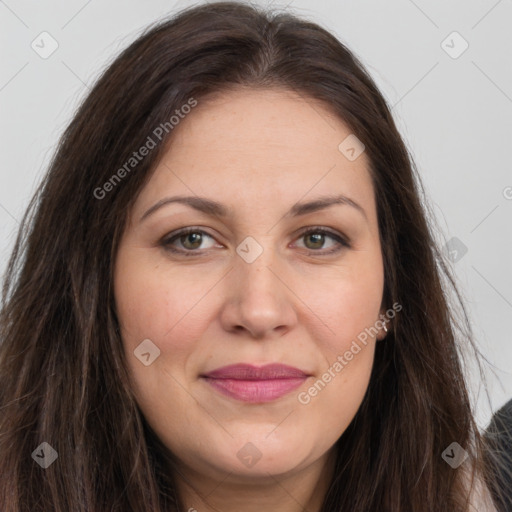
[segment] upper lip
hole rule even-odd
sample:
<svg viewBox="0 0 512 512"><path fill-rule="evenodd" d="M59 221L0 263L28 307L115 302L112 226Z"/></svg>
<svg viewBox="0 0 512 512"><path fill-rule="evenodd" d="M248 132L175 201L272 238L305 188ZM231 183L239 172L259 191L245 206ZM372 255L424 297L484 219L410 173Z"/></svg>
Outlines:
<svg viewBox="0 0 512 512"><path fill-rule="evenodd" d="M293 378L303 378L309 375L298 368L278 363L267 364L259 367L252 365L243 363L239 363L218 368L201 376L206 377L220 379L253 380L267 380Z"/></svg>

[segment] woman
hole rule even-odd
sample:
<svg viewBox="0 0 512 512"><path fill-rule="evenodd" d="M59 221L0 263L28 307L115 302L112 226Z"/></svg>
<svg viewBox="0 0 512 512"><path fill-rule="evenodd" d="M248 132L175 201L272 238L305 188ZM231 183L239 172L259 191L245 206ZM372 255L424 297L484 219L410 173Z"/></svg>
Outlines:
<svg viewBox="0 0 512 512"><path fill-rule="evenodd" d="M347 48L319 26L284 14L275 17L248 6L229 2L195 7L150 29L119 56L98 81L66 131L45 180L27 214L9 266L1 323L0 402L4 414L0 420L1 511L263 511L495 511L488 489L494 479L481 436L475 424L462 371L460 350L472 347L469 323L457 321L449 306L447 283L454 284L431 235L412 163L386 104L367 72Z"/></svg>

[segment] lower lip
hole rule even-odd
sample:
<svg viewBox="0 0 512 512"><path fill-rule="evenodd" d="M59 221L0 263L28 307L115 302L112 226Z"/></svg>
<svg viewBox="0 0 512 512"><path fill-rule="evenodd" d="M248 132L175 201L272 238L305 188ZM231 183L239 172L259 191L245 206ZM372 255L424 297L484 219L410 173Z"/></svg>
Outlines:
<svg viewBox="0 0 512 512"><path fill-rule="evenodd" d="M289 393L300 386L307 378L306 376L302 378L289 378L262 380L244 380L232 379L204 378L212 387L224 395L244 402L259 403L269 402L277 399Z"/></svg>

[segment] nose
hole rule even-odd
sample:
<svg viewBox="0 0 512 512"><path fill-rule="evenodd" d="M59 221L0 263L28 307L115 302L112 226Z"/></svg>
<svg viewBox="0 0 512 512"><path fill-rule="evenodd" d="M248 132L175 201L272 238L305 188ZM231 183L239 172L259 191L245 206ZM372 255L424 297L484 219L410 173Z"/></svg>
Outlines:
<svg viewBox="0 0 512 512"><path fill-rule="evenodd" d="M225 330L231 332L249 333L253 338L259 339L277 337L282 336L291 329L297 322L296 304L298 299L293 292L293 283L287 281L282 265L278 265L270 249L265 249L259 257L251 263L236 255L233 269L228 274L225 284L225 299L222 306L221 317L221 322Z"/></svg>

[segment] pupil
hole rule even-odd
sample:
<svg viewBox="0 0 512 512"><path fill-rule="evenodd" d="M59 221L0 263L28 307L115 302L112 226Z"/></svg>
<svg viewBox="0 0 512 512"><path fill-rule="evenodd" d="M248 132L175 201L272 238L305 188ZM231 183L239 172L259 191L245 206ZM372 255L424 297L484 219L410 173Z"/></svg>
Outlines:
<svg viewBox="0 0 512 512"><path fill-rule="evenodd" d="M187 239L189 239L197 237L196 242L192 241L192 245L197 244L195 245L200 245L201 241L201 235L198 233L190 233L186 235L185 236L185 241L187 241ZM183 245L187 246L186 242L185 244Z"/></svg>
<svg viewBox="0 0 512 512"><path fill-rule="evenodd" d="M316 242L314 241L313 244L316 248L319 246L321 246L323 241L323 237L324 235L320 233L315 233L317 234L312 234L308 235L310 239L311 237L313 240L316 238Z"/></svg>

